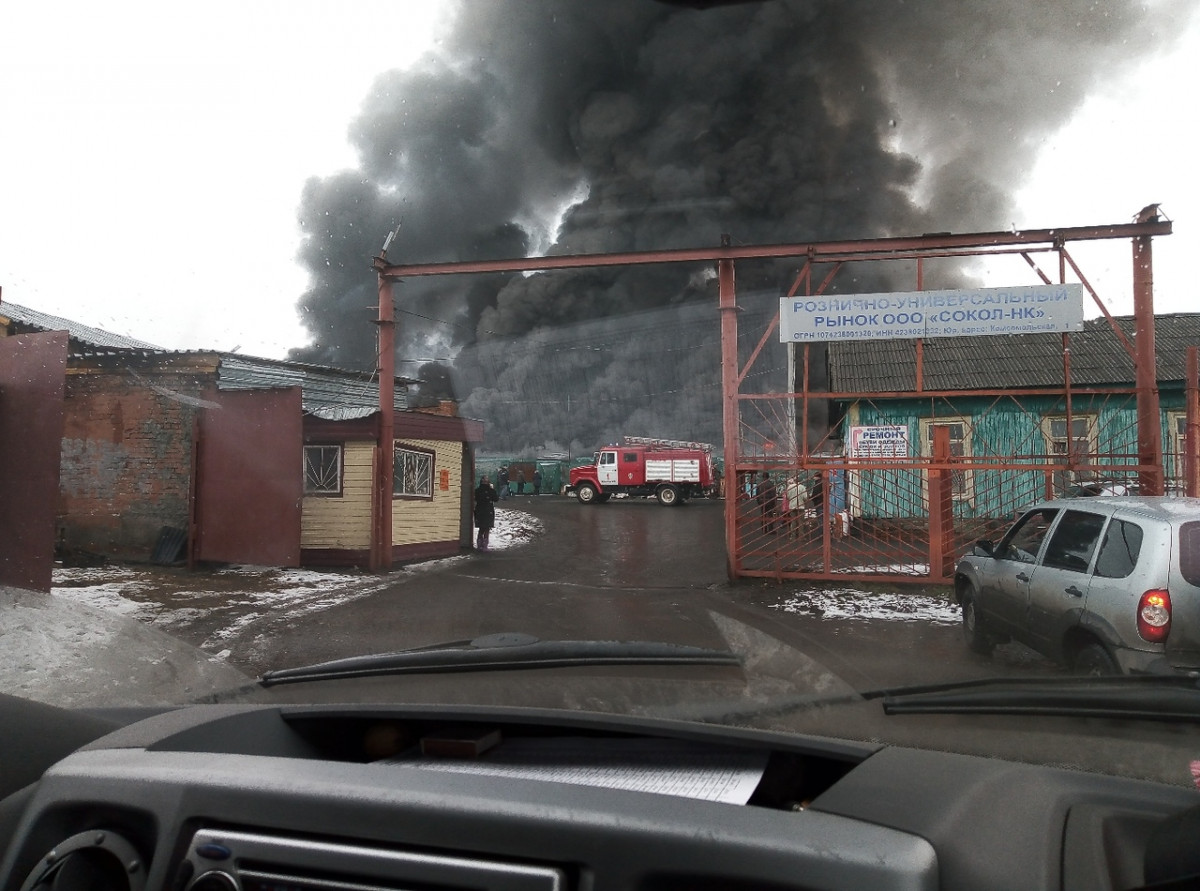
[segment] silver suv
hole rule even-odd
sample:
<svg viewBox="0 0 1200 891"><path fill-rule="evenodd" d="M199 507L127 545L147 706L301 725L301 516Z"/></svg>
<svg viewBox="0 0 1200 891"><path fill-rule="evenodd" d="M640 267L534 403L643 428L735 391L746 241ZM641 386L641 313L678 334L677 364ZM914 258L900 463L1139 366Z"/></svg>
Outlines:
<svg viewBox="0 0 1200 891"><path fill-rule="evenodd" d="M996 544L982 539L957 564L954 584L968 646L979 653L989 653L995 645L1013 638L1082 674L1175 673L1200 676L1200 499L1133 496L1045 501L1029 509Z"/></svg>

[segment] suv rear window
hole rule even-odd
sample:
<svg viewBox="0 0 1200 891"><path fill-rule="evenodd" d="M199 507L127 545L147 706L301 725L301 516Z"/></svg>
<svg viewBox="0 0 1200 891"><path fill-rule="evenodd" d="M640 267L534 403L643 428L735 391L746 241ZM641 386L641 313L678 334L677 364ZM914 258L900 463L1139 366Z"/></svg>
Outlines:
<svg viewBox="0 0 1200 891"><path fill-rule="evenodd" d="M1200 587L1200 522L1192 521L1181 524L1179 532L1180 556L1180 571L1185 580L1191 585Z"/></svg>

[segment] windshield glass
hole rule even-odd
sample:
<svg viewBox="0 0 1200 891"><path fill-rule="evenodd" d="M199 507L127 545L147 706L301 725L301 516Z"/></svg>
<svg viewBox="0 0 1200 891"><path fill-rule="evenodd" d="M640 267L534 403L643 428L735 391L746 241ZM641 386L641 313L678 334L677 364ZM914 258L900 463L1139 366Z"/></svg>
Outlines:
<svg viewBox="0 0 1200 891"><path fill-rule="evenodd" d="M527 705L744 723L876 739L881 729L845 719L804 726L795 711L884 689L1002 677L1200 673L1194 418L1186 349L1200 343L1188 262L1200 205L1187 109L1200 51L1200 15L1183 2L834 2L830 0L552 2L209 3L185 9L123 0L115 3L14 4L0 12L0 465L0 687L65 707L242 699ZM264 673L443 644L452 670L258 685ZM691 664L673 647L732 654L733 663Z"/></svg>

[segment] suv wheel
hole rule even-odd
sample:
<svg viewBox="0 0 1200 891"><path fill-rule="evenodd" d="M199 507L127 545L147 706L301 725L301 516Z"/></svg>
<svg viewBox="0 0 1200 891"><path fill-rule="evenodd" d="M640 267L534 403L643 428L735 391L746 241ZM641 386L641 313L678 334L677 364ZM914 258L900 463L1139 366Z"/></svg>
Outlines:
<svg viewBox="0 0 1200 891"><path fill-rule="evenodd" d="M964 637L968 647L971 651L984 655L990 654L995 646L995 640L988 634L984 625L977 606L974 588L970 588L962 595L962 625Z"/></svg>
<svg viewBox="0 0 1200 891"><path fill-rule="evenodd" d="M1108 651L1100 643L1089 643L1077 651L1072 660L1072 670L1074 674L1084 676L1107 676L1120 674L1120 668Z"/></svg>

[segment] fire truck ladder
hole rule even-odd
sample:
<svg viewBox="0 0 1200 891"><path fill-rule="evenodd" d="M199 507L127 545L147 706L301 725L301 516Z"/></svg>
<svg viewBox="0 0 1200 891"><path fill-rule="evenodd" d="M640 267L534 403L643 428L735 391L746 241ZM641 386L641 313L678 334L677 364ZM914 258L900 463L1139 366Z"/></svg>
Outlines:
<svg viewBox="0 0 1200 891"><path fill-rule="evenodd" d="M715 446L709 443L690 441L680 441L654 438L650 437L623 436L623 445L632 446L652 446L682 449L697 449L710 452L715 450Z"/></svg>

